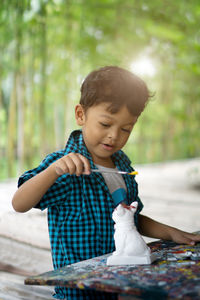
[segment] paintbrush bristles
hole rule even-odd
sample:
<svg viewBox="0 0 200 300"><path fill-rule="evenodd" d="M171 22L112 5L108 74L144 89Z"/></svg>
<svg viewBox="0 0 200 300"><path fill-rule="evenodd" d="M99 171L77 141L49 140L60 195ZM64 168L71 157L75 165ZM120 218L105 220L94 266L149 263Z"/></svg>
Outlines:
<svg viewBox="0 0 200 300"><path fill-rule="evenodd" d="M137 171L133 171L133 172L127 174L132 175L137 175L139 173Z"/></svg>

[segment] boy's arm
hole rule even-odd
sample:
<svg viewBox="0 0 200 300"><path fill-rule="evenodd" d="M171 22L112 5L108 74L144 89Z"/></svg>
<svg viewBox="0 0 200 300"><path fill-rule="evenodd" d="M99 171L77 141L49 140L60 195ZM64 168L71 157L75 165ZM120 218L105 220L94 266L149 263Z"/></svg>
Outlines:
<svg viewBox="0 0 200 300"><path fill-rule="evenodd" d="M25 212L36 206L41 199L47 191L54 183L58 177L66 173L72 174L76 174L78 176L82 174L90 174L90 165L88 160L83 156L77 153L70 153L64 156L53 163L50 166L21 185L14 195L12 201L13 208L18 212Z"/></svg>
<svg viewBox="0 0 200 300"><path fill-rule="evenodd" d="M162 239L167 240L171 240L178 243L182 243L190 245L194 245L195 243L200 241L200 235L185 232L178 229L158 222L150 218L143 215L139 214L138 223L139 221L139 230L142 235L154 238Z"/></svg>
<svg viewBox="0 0 200 300"><path fill-rule="evenodd" d="M13 208L18 212L26 212L35 206L59 176L60 175L57 175L53 167L49 166L49 167L40 173L35 176L31 178L21 185L14 195L12 201Z"/></svg>

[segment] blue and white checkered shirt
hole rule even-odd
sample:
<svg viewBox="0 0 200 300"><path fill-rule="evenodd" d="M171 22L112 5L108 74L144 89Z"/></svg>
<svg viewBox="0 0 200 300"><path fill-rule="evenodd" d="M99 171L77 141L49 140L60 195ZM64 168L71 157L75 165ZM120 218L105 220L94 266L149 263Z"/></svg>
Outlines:
<svg viewBox="0 0 200 300"><path fill-rule="evenodd" d="M59 177L42 198L36 207L42 210L48 208L48 223L53 263L55 269L83 260L102 255L114 251L114 241L113 237L114 231L114 224L112 218L112 213L114 209L114 204L113 199L103 178L100 173L92 173L89 175L82 175L78 177L74 175L65 174ZM31 170L24 173L19 179L18 186L45 169L51 164L63 156L71 152L80 153L88 159L92 168L96 168L86 147L83 139L82 130L75 130L71 135L64 150L58 151L48 155L37 168ZM54 297L60 299L107 299L105 293L91 292L79 290L56 287L56 293ZM142 209L143 206L138 196L137 184L133 176L123 175L127 189L127 200L128 204L134 201L138 201L139 205L135 218L136 226L138 214ZM133 171L128 158L121 150L112 155L114 163L118 169L130 172Z"/></svg>

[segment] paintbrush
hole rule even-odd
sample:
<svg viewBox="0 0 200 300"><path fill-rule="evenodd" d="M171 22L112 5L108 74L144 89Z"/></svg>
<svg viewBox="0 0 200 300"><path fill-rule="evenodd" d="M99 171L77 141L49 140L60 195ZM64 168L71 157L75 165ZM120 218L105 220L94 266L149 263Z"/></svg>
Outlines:
<svg viewBox="0 0 200 300"><path fill-rule="evenodd" d="M103 170L95 169L91 169L91 172L106 173L112 173L123 174L132 175L136 175L139 173L136 171L130 172L115 170Z"/></svg>

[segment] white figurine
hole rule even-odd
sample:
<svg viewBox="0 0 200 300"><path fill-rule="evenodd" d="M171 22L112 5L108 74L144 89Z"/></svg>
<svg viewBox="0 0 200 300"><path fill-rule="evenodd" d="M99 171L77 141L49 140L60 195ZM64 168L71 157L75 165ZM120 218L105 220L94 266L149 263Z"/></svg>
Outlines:
<svg viewBox="0 0 200 300"><path fill-rule="evenodd" d="M151 253L150 249L146 244L144 240L138 231L134 223L134 214L137 210L138 202L132 202L130 206L123 204L119 204L115 209L112 215L112 217L115 223L115 231L114 235L115 245L116 250L112 254L107 260L107 265L119 265L142 264L149 264L153 262L156 257Z"/></svg>

